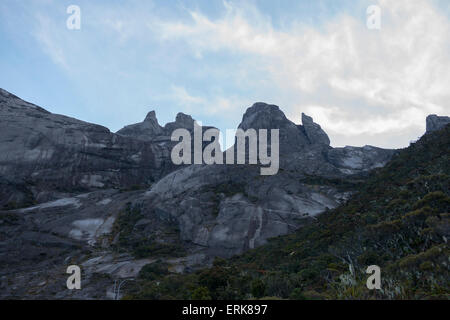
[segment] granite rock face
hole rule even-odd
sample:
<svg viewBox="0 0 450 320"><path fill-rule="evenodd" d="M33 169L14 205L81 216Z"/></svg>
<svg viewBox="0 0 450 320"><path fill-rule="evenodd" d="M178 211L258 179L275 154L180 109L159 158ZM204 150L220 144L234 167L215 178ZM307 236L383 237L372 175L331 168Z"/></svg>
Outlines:
<svg viewBox="0 0 450 320"><path fill-rule="evenodd" d="M125 127L116 134L104 127L61 115L53 114L40 107L24 101L2 89L0 95L0 176L4 183L19 186L25 186L27 194L31 193L35 202L45 201L61 192L76 192L92 190L100 188L120 188L125 189L137 186L147 186L179 167L174 166L170 158L170 153L174 143L170 141L170 131L159 126L154 112L150 112L142 123ZM178 115L175 123L167 126L185 127L189 129L193 126L193 119L187 116ZM10 202L27 204L5 193L0 189L0 194L4 195L0 203L7 202L6 197L11 198Z"/></svg>
<svg viewBox="0 0 450 320"><path fill-rule="evenodd" d="M158 173L155 169L160 165L157 160L158 147L135 140L113 134L107 128L77 120L69 117L53 114L41 108L25 102L3 90L0 94L0 174L9 181L18 182L27 181L37 189L48 190L57 190L83 188L100 188L110 186L124 186L154 181Z"/></svg>
<svg viewBox="0 0 450 320"><path fill-rule="evenodd" d="M178 224L182 240L196 244L211 254L228 257L266 243L267 239L294 231L316 215L328 209L334 208L347 199L356 189L339 187L333 184L332 180L341 180L356 184L359 179L372 169L384 165L396 151L367 146L362 148L352 147L335 149L330 147L328 138L321 128L305 115L303 125L297 125L290 121L277 106L261 103L257 103L247 110L239 127L244 130L251 129L280 129L280 171L274 176L260 176L259 165L194 165L173 172L156 183L145 195L146 199L144 209L156 213L164 213L165 218Z"/></svg>
<svg viewBox="0 0 450 320"><path fill-rule="evenodd" d="M442 128L448 124L450 123L450 117L446 116L429 115L426 119L426 133L436 131Z"/></svg>
<svg viewBox="0 0 450 320"><path fill-rule="evenodd" d="M163 135L163 128L159 125L157 120L155 111L150 111L147 115L145 119L142 123L135 124L127 126L117 132L117 134L124 136L128 136L133 137L140 140L146 141L150 141L156 136Z"/></svg>
<svg viewBox="0 0 450 320"><path fill-rule="evenodd" d="M308 138L306 136L294 123L287 119L283 112L279 108L278 106L266 104L266 103L259 102L247 109L239 126L237 127L243 130L253 129L257 130L262 129L279 129L280 153L290 153L298 151L302 149L309 144Z"/></svg>
<svg viewBox="0 0 450 320"><path fill-rule="evenodd" d="M184 256L163 257L172 267L173 272L187 272L211 263L215 256L228 257L265 244L269 238L290 233L315 219L317 215L344 202L356 191L370 170L382 166L394 155L395 151L366 146L360 147L331 148L328 136L310 117L302 115L302 124L295 124L275 105L256 103L245 112L239 129L280 129L280 166L277 175L261 176L259 164L174 166L170 159L170 152L176 142L170 140L171 133L178 128L194 129L194 119L180 112L174 122L159 126L154 112L150 112L143 122L128 126L113 134L105 127L54 114L1 90L0 97L0 204L8 204L0 214L0 298L26 295L31 289L35 298L112 298L113 280L135 277L142 266L161 258L150 255L137 257L130 250L117 255L120 234L128 233L137 244L176 245L185 249ZM83 265L89 290L71 292L65 289L65 269L69 263ZM117 221L130 208L138 215L122 224ZM152 186L139 190L128 190L136 184ZM20 203L32 206L19 209Z"/></svg>
<svg viewBox="0 0 450 320"><path fill-rule="evenodd" d="M305 133L309 140L312 144L321 144L330 145L330 141L328 135L322 130L321 126L315 123L314 122L312 118L302 113L302 122Z"/></svg>
<svg viewBox="0 0 450 320"><path fill-rule="evenodd" d="M179 143L179 141L172 141L171 138L175 130L180 129L185 129L191 134L191 150L194 150L194 124L197 122L192 117L181 112L177 114L174 122L169 122L163 127L160 126L156 118L155 112L151 110L143 122L127 126L116 132L117 135L141 141L144 141L161 147L162 151L157 154L158 162L162 163L166 166L166 170L163 171L163 175L174 170L170 156L171 156L171 151L175 145ZM203 133L209 129L217 129L210 126L202 126L199 130ZM206 142L202 142L202 151L208 143ZM194 163L194 158L192 155L191 159L191 163Z"/></svg>
<svg viewBox="0 0 450 320"><path fill-rule="evenodd" d="M340 170L343 174L353 174L371 170L376 168L383 167L391 158L393 154L390 150L388 150L371 146L355 147L348 146L343 148L334 148L329 150L328 155L328 160Z"/></svg>

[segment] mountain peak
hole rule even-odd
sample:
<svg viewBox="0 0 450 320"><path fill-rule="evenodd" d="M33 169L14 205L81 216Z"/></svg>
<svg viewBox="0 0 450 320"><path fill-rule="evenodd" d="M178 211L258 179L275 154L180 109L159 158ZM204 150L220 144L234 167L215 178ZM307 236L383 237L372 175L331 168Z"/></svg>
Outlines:
<svg viewBox="0 0 450 320"><path fill-rule="evenodd" d="M257 129L279 129L282 127L293 125L293 123L287 119L283 112L282 112L278 106L265 103L261 102L257 102L247 109L239 126L240 129L246 130L250 128Z"/></svg>
<svg viewBox="0 0 450 320"><path fill-rule="evenodd" d="M330 141L328 135L324 132L326 131L322 130L321 126L313 121L313 118L309 116L304 113L302 113L302 124L306 135L312 144L323 144L330 145Z"/></svg>
<svg viewBox="0 0 450 320"><path fill-rule="evenodd" d="M280 152L285 154L288 153L301 150L305 146L309 144L308 140L304 133L297 125L288 119L278 106L261 102L257 102L247 109L238 128L244 130L253 129L257 130L262 129L279 129L280 145Z"/></svg>
<svg viewBox="0 0 450 320"><path fill-rule="evenodd" d="M144 118L144 122L156 122L157 124L157 120L155 111L154 110L149 112L148 113L145 119Z"/></svg>
<svg viewBox="0 0 450 320"><path fill-rule="evenodd" d="M426 133L439 130L445 126L450 123L450 117L446 116L439 116L435 114L433 114L426 117Z"/></svg>
<svg viewBox="0 0 450 320"><path fill-rule="evenodd" d="M150 111L147 115L143 122L130 125L126 126L116 133L124 136L128 136L135 137L141 140L150 140L156 136L162 133L163 129L158 123L155 111Z"/></svg>
<svg viewBox="0 0 450 320"><path fill-rule="evenodd" d="M255 102L248 110L248 111L253 112L259 112L263 111L264 112L275 112L280 111L280 108L276 105L270 104L263 102Z"/></svg>
<svg viewBox="0 0 450 320"><path fill-rule="evenodd" d="M175 122L180 123L190 124L194 122L194 118L193 120L192 116L185 114L181 112L179 112L176 117Z"/></svg>

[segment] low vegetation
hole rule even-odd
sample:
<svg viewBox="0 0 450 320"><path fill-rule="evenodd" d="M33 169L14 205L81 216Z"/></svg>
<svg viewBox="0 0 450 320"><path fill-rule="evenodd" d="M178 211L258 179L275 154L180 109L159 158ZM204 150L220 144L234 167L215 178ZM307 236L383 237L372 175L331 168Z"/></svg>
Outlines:
<svg viewBox="0 0 450 320"><path fill-rule="evenodd" d="M144 232L137 230L136 226L139 221L144 218L139 207L130 205L132 203L128 203L124 211L120 213L115 222L111 234L111 240L114 248L118 253L125 252L132 253L135 258L150 258L173 257L185 256L185 251L183 247L180 243L173 243L169 242L165 243L159 241L153 236L149 236Z"/></svg>

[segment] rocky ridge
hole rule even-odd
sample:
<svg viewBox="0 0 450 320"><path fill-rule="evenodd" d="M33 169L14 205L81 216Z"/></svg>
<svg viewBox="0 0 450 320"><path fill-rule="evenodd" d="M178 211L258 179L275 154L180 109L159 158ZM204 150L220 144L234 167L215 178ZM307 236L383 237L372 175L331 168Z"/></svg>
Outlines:
<svg viewBox="0 0 450 320"><path fill-rule="evenodd" d="M177 167L170 162L170 133L177 128L192 130L194 120L189 116L180 113L174 122L161 127L151 111L142 123L128 126L113 134L106 128L59 115L54 115L41 108L25 102L5 91L1 91L0 104L1 139L0 144L0 199L30 198L37 203L31 207L1 212L0 225L0 291L3 297L109 298L114 280L135 277L143 266L160 258L170 262L172 272L185 272L210 263L215 256L228 257L265 244L268 239L295 231L317 215L346 201L358 188L370 170L383 166L396 151L370 147L331 148L328 136L311 117L302 114L302 124L298 125L287 119L278 106L257 102L245 112L239 129L280 129L280 171L274 176L260 176L259 165L196 165ZM86 285L92 289L81 292L70 292L64 288L65 267L68 263L86 266ZM161 254L164 248L182 248L179 255ZM129 191L134 184L152 185L144 190Z"/></svg>
<svg viewBox="0 0 450 320"><path fill-rule="evenodd" d="M158 125L154 111L150 112L143 123L129 126L114 134L107 128L61 115L53 114L42 108L26 102L2 89L0 95L0 207L11 208L54 200L72 193L77 193L110 188L126 189L147 187L178 167L174 165L170 159L170 152L174 144L170 139L170 131L174 127L192 128L194 120L189 116L178 114L176 121L166 125L165 130Z"/></svg>
<svg viewBox="0 0 450 320"><path fill-rule="evenodd" d="M450 117L446 116L440 116L433 114L434 115L429 115L426 119L426 133L437 131L443 128L448 124L450 123Z"/></svg>

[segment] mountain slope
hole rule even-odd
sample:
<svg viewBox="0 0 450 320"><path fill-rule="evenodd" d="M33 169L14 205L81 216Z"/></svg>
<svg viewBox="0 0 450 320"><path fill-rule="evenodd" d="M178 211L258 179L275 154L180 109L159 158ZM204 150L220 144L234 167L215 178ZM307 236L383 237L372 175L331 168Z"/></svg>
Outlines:
<svg viewBox="0 0 450 320"><path fill-rule="evenodd" d="M390 176L363 186L370 171L383 166L398 152L369 146L361 147L331 148L327 134L310 117L303 115L301 125L289 121L278 106L258 102L246 111L239 127L243 129L280 129L280 165L278 175L260 176L260 165L205 165L175 166L170 159L170 152L174 142L170 141L171 132L179 127L193 131L194 121L190 116L180 113L174 122L159 126L154 112L150 112L143 122L128 126L114 134L104 127L47 112L4 91L0 92L0 202L5 211L0 211L0 298L16 297L33 298L110 298L116 280L136 277L141 270L144 281L136 283L135 296L161 298L165 292L171 297L198 297L202 292L214 298L271 295L286 297L311 289L330 297L333 293L315 286L322 282L302 259L315 263L316 256L336 266L328 268L338 270L348 267L337 258L350 259L355 269L358 253L339 251L339 238L331 237L335 233L342 237L349 237L348 244L358 243L351 238L355 228L365 227L358 219L370 224L386 222L375 213L363 213L364 205L374 204L385 196L391 181L408 175L430 161L418 152L413 159L407 159L407 171L402 172L401 162ZM83 266L85 290L72 292L65 289L65 269L69 263ZM190 272L211 265L215 257L228 258L268 243L266 247L241 257L227 265L178 278L174 273ZM330 210L344 203L358 190L375 193L376 197L362 200L361 208L351 201L350 214ZM167 274L168 292L162 287L155 288L151 279L160 278L157 273ZM434 116L430 120L430 131L436 131L446 123L446 118ZM311 288L302 280L306 273L315 281ZM431 201L441 201L442 194L431 194ZM269 239L295 232L293 238ZM438 181L448 182L442 173L431 173L438 176ZM420 151L436 155L434 146ZM427 188L434 185L435 176L425 182ZM439 220L436 226L438 232L446 232ZM435 171L447 168L438 161ZM33 205L27 208L16 209L17 205ZM401 200L392 202L392 206L403 204ZM151 182L150 189L141 188ZM329 252L330 245L338 247Z"/></svg>
<svg viewBox="0 0 450 320"><path fill-rule="evenodd" d="M116 279L135 277L143 265L159 259L171 265L171 272L187 272L210 264L215 256L228 257L265 244L268 239L293 232L321 213L342 203L357 189L371 169L384 165L396 151L370 147L332 148L325 132L304 114L302 126L289 121L279 107L257 102L245 112L240 129L280 129L280 171L274 176L261 176L259 165L207 165L175 166L170 162L171 131L178 128L193 129L193 118L180 113L175 121L160 128L152 111L142 123L128 126L114 134L106 128L47 112L3 91L5 99L0 101L0 113L4 140L0 140L0 149L5 151L0 157L0 201L8 211L0 212L0 297L73 298L108 297ZM85 283L92 291L68 292L64 287L64 269L69 261L85 268ZM132 183L142 183L154 182L149 189L135 188ZM16 210L10 200L33 206ZM42 137L31 144L26 142L35 136ZM23 156L31 152L37 157Z"/></svg>
<svg viewBox="0 0 450 320"><path fill-rule="evenodd" d="M330 148L328 137L311 118L304 116L304 125L297 125L287 119L278 106L261 103L257 103L247 109L239 126L242 130L255 129L279 129L279 171L276 175L261 176L259 165L193 165L176 171L168 175L152 186L145 195L141 213L147 216L158 215L178 225L181 239L198 246L210 256L230 257L263 244L270 238L290 233L301 227L308 220L328 209L335 208L349 197L370 170L378 166L383 166L395 152L374 147L352 148ZM237 154L236 143L231 150Z"/></svg>
<svg viewBox="0 0 450 320"><path fill-rule="evenodd" d="M217 299L230 299L268 296L297 299L372 299L411 299L450 298L449 254L448 241L450 237L450 163L449 159L450 141L450 124L440 130L427 133L419 141L400 151L385 167L373 171L358 193L344 205L318 216L316 221L289 235L270 240L267 244L228 261L217 259L212 268L181 276L167 274L167 265L150 265L141 271L140 280L127 290L130 298L168 299L172 298ZM381 267L382 290L371 291L366 288L366 281L369 276L365 272L368 265L377 265Z"/></svg>
<svg viewBox="0 0 450 320"><path fill-rule="evenodd" d="M53 114L42 108L27 102L0 88L0 208L9 209L22 207L53 200L78 193L109 188L145 188L169 173L180 168L173 164L170 158L170 152L174 144L170 139L170 132L161 132L154 113L150 112L143 124L130 126L116 133L112 133L105 127L61 115ZM172 125L179 128L184 126L188 128L193 126L194 121L191 117L180 114ZM164 135L158 139L154 140L157 134ZM11 188L16 189L14 193L10 192Z"/></svg>

